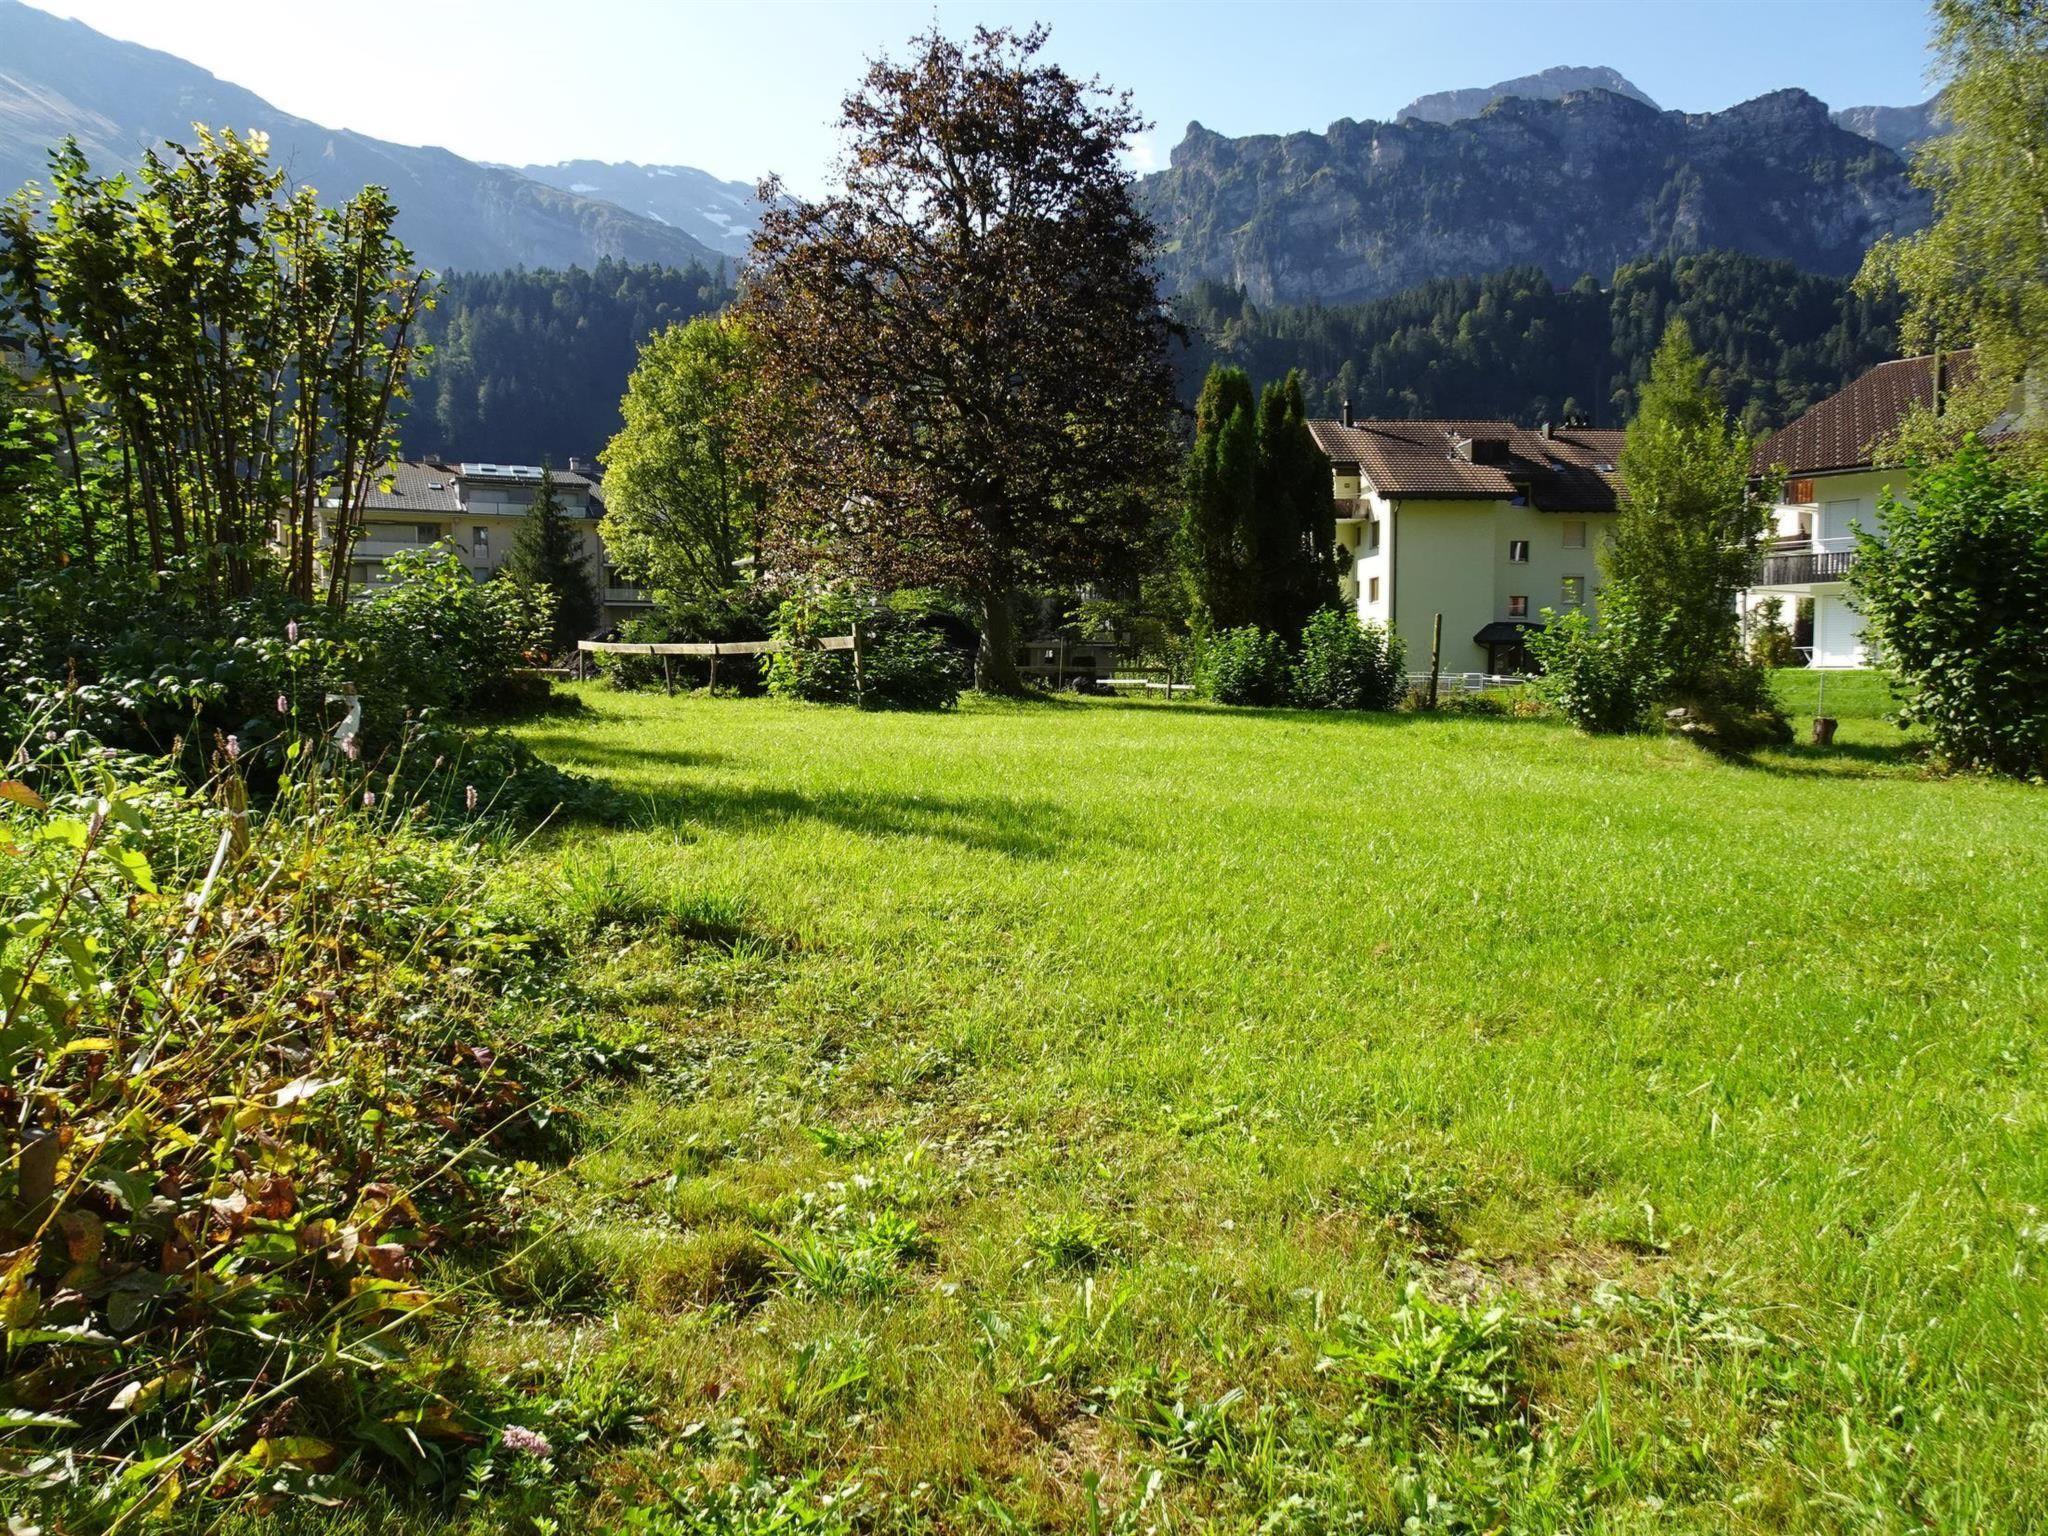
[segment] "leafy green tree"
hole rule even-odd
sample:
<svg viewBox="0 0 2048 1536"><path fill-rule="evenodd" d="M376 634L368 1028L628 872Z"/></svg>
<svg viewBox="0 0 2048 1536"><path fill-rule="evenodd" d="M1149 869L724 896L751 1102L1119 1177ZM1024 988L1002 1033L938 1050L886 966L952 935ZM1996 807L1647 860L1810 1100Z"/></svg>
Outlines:
<svg viewBox="0 0 2048 1536"><path fill-rule="evenodd" d="M770 556L780 569L850 576L869 588L935 587L975 604L982 621L981 687L1019 693L1013 601L1018 590L1088 583L1131 562L1152 518L1149 498L1171 477L1175 459L1169 332L1150 260L1157 232L1136 201L1123 146L1144 124L1130 102L1041 59L1047 32L1033 30L980 29L963 45L933 30L915 40L907 62L876 61L842 108L844 185L822 201L791 200L768 184L743 306L762 361L757 461L770 484Z"/></svg>
<svg viewBox="0 0 2048 1536"><path fill-rule="evenodd" d="M764 504L763 489L740 445L741 409L753 384L752 354L743 324L733 317L697 319L662 331L645 346L622 403L625 425L604 451L606 510L602 533L614 563L669 606L701 610L728 602L741 584L741 560L758 555Z"/></svg>
<svg viewBox="0 0 2048 1536"><path fill-rule="evenodd" d="M1908 298L1904 342L1914 352L1974 345L1977 353L1978 380L1951 403L1951 429L1979 428L2007 407L2021 382L2048 365L2048 9L2030 0L1935 0L1935 51L1945 77L1940 97L1951 129L1919 147L1911 175L1933 195L1934 219L1914 235L1881 241L1869 252L1857 283L1865 293L1883 293L1895 284Z"/></svg>
<svg viewBox="0 0 2048 1536"><path fill-rule="evenodd" d="M552 618L547 631L550 651L559 653L590 635L596 627L599 609L580 534L565 517L555 491L551 468L545 466L532 504L519 527L500 574L522 588L549 594Z"/></svg>
<svg viewBox="0 0 2048 1536"><path fill-rule="evenodd" d="M1993 454L1973 440L1952 458L1929 466L1915 477L1909 500L1888 492L1880 499L1876 534L1858 529L1858 555L1849 577L1880 663L1905 698L1905 715L1930 727L1939 750L1954 764L2028 777L2048 776L2048 661L2044 661L2041 624L2048 607L2048 476Z"/></svg>
<svg viewBox="0 0 2048 1536"><path fill-rule="evenodd" d="M1582 730L1599 735L1645 730L1668 680L1662 655L1662 626L1643 611L1627 588L1611 588L1602 598L1597 625L1582 608L1563 615L1544 609L1544 628L1528 632L1524 644L1540 669L1530 683L1536 694Z"/></svg>
<svg viewBox="0 0 2048 1536"><path fill-rule="evenodd" d="M335 207L323 207L311 187L287 194L263 136L199 131L197 146L147 151L137 178L96 176L74 140L53 154L49 190L33 185L0 208L0 341L19 346L58 434L78 531L74 557L89 566L120 562L194 570L209 597L249 595L279 548L292 596L340 604L347 596L350 549L369 488L394 451L393 414L420 356L416 323L429 304L430 281L395 235L396 207L381 188L369 188Z"/></svg>
<svg viewBox="0 0 2048 1536"><path fill-rule="evenodd" d="M1673 324L1659 349L1618 463L1622 492L1620 516L1600 558L1606 586L1602 609L1623 592L1659 636L1659 662L1671 694L1680 697L1723 694L1747 662L1741 649L1737 599L1752 577L1768 511L1750 489L1750 442L1726 415L1682 324Z"/></svg>

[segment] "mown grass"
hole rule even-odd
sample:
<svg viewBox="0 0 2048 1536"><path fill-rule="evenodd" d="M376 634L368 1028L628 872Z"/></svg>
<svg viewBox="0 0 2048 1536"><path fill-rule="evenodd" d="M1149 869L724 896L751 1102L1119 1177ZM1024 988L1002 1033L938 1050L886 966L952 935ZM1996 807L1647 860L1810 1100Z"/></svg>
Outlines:
<svg viewBox="0 0 2048 1536"><path fill-rule="evenodd" d="M546 1198L568 1235L535 1252L527 1308L468 1341L480 1371L542 1370L627 1396L640 1423L560 1505L565 1529L765 1529L779 1519L884 1531L1470 1529L2031 1529L2048 1510L2042 1047L2048 800L2034 787L1930 777L1896 727L1848 714L1836 750L1790 749L1734 766L1667 739L1588 740L1544 720L1315 716L1100 701L909 716L589 691L590 716L525 731L543 755L623 788L638 807L630 829L562 831L519 871L547 899L604 915L587 966L658 1059L638 1089L591 1095L578 1165ZM487 1499L475 1520L527 1527Z"/></svg>

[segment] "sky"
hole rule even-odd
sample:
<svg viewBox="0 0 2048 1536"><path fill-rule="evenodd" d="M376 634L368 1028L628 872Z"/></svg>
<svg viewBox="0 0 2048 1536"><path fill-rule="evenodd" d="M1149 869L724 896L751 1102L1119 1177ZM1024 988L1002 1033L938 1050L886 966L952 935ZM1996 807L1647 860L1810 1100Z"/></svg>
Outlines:
<svg viewBox="0 0 2048 1536"><path fill-rule="evenodd" d="M1070 71L1128 89L1156 127L1130 151L1137 169L1163 165L1191 119L1229 135L1323 129L1338 118L1386 118L1422 92L1490 83L1557 64L1612 65L1667 109L1715 110L1783 86L1801 85L1835 107L1924 100L1928 16L1921 0L1277 0L1262 4L1198 0L1040 0L1033 4L916 0L726 0L705 4L668 0L196 0L32 0L110 35L177 54L303 118L407 144L438 144L470 158L522 165L575 158L692 165L738 181L776 171L799 193L816 194L827 182L837 104L870 56L896 50L934 19L955 37L978 25L1049 23L1049 53Z"/></svg>

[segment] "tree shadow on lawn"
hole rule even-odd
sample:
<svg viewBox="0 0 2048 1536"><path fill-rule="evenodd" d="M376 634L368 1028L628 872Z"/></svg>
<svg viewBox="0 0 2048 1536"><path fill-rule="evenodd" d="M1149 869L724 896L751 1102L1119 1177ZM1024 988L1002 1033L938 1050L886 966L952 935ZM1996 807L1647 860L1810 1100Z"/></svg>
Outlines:
<svg viewBox="0 0 2048 1536"><path fill-rule="evenodd" d="M1896 744L1838 742L1822 747L1803 742L1771 749L1753 757L1729 756L1722 759L1733 766L1776 776L1847 779L1909 779L1932 770L1927 744L1908 740Z"/></svg>
<svg viewBox="0 0 2048 1536"><path fill-rule="evenodd" d="M864 837L933 838L977 851L1035 860L1074 856L1083 832L1072 812L1055 801L994 795L962 797L852 789L692 786L630 796L654 824L676 826L694 822L729 831L770 830L799 822L817 822ZM1093 842L1112 834L1102 826L1090 826L1085 835Z"/></svg>
<svg viewBox="0 0 2048 1536"><path fill-rule="evenodd" d="M731 761L729 753L697 749L653 748L595 741L583 732L565 733L529 730L522 735L536 753L554 763L569 761L593 767L630 770L636 767L671 769L717 766Z"/></svg>
<svg viewBox="0 0 2048 1536"><path fill-rule="evenodd" d="M1303 708L1290 706L1234 706L1205 701L1176 701L1169 703L1147 699L1116 698L1083 700L1086 708L1115 712L1161 714L1171 717L1214 717L1248 721L1269 719L1302 724L1345 725L1414 725L1428 722L1461 721L1492 725L1559 727L1562 723L1554 717L1540 715L1488 714L1450 708L1437 710L1347 710Z"/></svg>

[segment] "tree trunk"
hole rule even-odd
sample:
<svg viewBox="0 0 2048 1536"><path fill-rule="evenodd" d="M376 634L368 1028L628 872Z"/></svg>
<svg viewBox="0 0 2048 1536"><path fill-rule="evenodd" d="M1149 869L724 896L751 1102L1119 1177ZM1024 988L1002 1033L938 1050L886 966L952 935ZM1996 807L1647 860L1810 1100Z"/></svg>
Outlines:
<svg viewBox="0 0 2048 1536"><path fill-rule="evenodd" d="M982 594L982 629L981 648L976 667L976 687L982 693L1015 697L1024 695L1027 691L1016 662L1015 626L1011 592L1005 585Z"/></svg>

